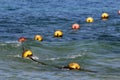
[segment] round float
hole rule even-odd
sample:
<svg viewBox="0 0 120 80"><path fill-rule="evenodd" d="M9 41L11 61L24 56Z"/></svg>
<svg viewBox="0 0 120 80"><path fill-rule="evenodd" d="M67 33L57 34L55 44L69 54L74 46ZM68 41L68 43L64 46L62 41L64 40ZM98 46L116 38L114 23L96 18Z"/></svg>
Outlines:
<svg viewBox="0 0 120 80"><path fill-rule="evenodd" d="M74 30L78 30L80 27L80 25L76 23L72 25L72 29Z"/></svg>
<svg viewBox="0 0 120 80"><path fill-rule="evenodd" d="M60 30L58 30L54 32L54 37L62 37L63 36L63 32Z"/></svg>
<svg viewBox="0 0 120 80"><path fill-rule="evenodd" d="M88 17L86 20L86 22L90 23L94 22L94 19L92 17Z"/></svg>
<svg viewBox="0 0 120 80"><path fill-rule="evenodd" d="M81 67L80 66L78 63L73 62L68 64L68 68L71 69L80 70Z"/></svg>
<svg viewBox="0 0 120 80"><path fill-rule="evenodd" d="M31 50L26 50L22 53L22 57L25 58L29 57L33 55Z"/></svg>
<svg viewBox="0 0 120 80"><path fill-rule="evenodd" d="M103 13L101 16L102 19L108 19L109 15L108 13Z"/></svg>
<svg viewBox="0 0 120 80"><path fill-rule="evenodd" d="M35 35L34 39L38 41L42 41L43 39L41 35Z"/></svg>
<svg viewBox="0 0 120 80"><path fill-rule="evenodd" d="M20 42L22 42L26 41L26 38L25 37L21 37L17 40Z"/></svg>
<svg viewBox="0 0 120 80"><path fill-rule="evenodd" d="M119 16L120 14L120 9L118 12Z"/></svg>

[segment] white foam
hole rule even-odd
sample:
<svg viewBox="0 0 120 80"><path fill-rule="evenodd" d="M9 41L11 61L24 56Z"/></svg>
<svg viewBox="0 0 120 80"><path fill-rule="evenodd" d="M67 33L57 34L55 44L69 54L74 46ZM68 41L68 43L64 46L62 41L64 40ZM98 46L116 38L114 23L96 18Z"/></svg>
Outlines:
<svg viewBox="0 0 120 80"><path fill-rule="evenodd" d="M13 57L17 57L21 58L21 55L17 54L18 55L14 55Z"/></svg>
<svg viewBox="0 0 120 80"><path fill-rule="evenodd" d="M21 42L15 41L7 41L4 43L19 43Z"/></svg>
<svg viewBox="0 0 120 80"><path fill-rule="evenodd" d="M22 56L18 54L13 56L14 57L22 58ZM33 59L38 59L36 60L40 59L36 56L32 56ZM28 57L28 59L29 59L29 58Z"/></svg>
<svg viewBox="0 0 120 80"><path fill-rule="evenodd" d="M15 46L21 46L22 45L21 42L15 41L8 41L4 43L0 43L1 46L5 46L6 45L11 44Z"/></svg>
<svg viewBox="0 0 120 80"><path fill-rule="evenodd" d="M80 54L77 54L75 55L67 56L67 58L75 58L83 56Z"/></svg>
<svg viewBox="0 0 120 80"><path fill-rule="evenodd" d="M49 58L45 60L53 60L51 61L57 60L62 58L58 57L56 58Z"/></svg>
<svg viewBox="0 0 120 80"><path fill-rule="evenodd" d="M75 55L74 55L63 57L51 58L45 59L48 60L53 60L51 61L62 59L72 59L83 56L81 54L77 54Z"/></svg>
<svg viewBox="0 0 120 80"><path fill-rule="evenodd" d="M32 56L32 58L37 60L40 59L36 56Z"/></svg>

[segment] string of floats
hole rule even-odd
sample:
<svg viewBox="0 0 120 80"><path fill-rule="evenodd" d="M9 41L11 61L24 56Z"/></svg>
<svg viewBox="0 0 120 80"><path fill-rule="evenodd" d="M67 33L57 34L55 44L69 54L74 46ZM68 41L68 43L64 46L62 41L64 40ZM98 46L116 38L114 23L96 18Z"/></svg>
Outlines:
<svg viewBox="0 0 120 80"><path fill-rule="evenodd" d="M28 58L35 62L40 63L38 64L49 66L60 69L76 70L78 70L90 72L95 72L95 73L98 71L94 71L86 69L81 68L81 67L78 63L74 62L67 64L69 65L63 66L59 66L47 64L43 62L37 60L33 58L33 54L31 50L26 50L24 46L22 44L22 51L23 49L22 58ZM54 37L62 37L63 36L63 32L60 30L58 30L54 32ZM101 17L103 20L107 20L109 18L109 14L107 13L103 13L101 16ZM72 25L72 29L74 30L78 30L80 27L80 25L76 23ZM41 35L35 35L34 39L38 41L42 41L43 39ZM90 23L94 22L94 19L92 17L88 17L86 20L86 22ZM17 40L22 43L27 40L26 39L25 37L21 37ZM120 11L117 13L120 14Z"/></svg>

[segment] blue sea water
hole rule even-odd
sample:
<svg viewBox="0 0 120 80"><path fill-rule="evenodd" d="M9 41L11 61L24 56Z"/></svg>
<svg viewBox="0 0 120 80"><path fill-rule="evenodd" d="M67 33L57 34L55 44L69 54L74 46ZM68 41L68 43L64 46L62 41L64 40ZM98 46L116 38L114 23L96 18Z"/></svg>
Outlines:
<svg viewBox="0 0 120 80"><path fill-rule="evenodd" d="M57 80L120 80L120 16L117 11L120 10L120 0L107 0L103 1L99 0L0 0L0 65L0 80ZM76 62L80 64L82 68L90 70L97 71L97 73L91 72L72 70L65 70L57 69L51 66L47 66L36 63L29 59L24 59L21 57L22 53L22 45L27 49L33 50L32 51L35 59L46 63L51 65L64 66L68 65L71 62ZM56 30L63 30L63 38L55 38L53 35ZM108 20L104 21L101 18L101 14L106 11L109 15ZM37 33L43 37L43 41L41 42L34 40L34 37ZM74 23L80 24L80 30L72 30L71 27ZM22 36L27 38L27 41L22 44L18 42L18 38L22 37ZM94 17L94 23L87 23L86 20L87 17Z"/></svg>

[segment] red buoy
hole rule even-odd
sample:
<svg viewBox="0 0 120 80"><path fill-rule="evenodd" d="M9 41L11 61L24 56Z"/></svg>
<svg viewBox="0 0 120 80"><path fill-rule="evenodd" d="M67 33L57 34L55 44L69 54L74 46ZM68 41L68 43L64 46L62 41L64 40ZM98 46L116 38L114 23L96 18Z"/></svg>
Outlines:
<svg viewBox="0 0 120 80"><path fill-rule="evenodd" d="M26 41L26 38L25 37L21 37L17 40L20 42L22 42Z"/></svg>
<svg viewBox="0 0 120 80"><path fill-rule="evenodd" d="M74 30L78 30L80 27L80 25L76 23L72 25L72 29Z"/></svg>
<svg viewBox="0 0 120 80"><path fill-rule="evenodd" d="M119 16L120 14L120 9L118 12Z"/></svg>

